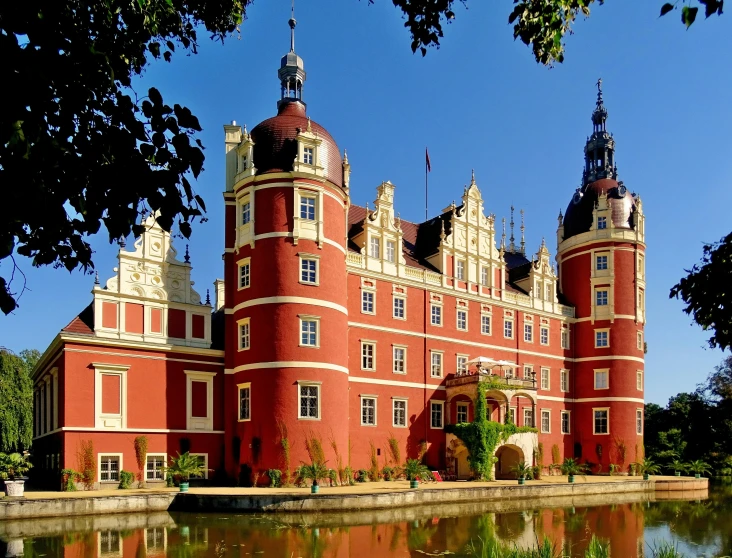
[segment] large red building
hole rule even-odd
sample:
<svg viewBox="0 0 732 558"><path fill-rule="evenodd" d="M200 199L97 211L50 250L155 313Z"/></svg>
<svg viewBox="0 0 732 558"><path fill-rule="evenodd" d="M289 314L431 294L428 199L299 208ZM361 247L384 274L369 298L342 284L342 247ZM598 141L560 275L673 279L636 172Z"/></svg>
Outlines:
<svg viewBox="0 0 732 558"><path fill-rule="evenodd" d="M292 49L280 61L281 96L276 115L248 131L233 123L225 126L226 168L223 280L215 280L215 305L194 291L188 254L180 261L169 237L151 218L133 250L119 249L119 265L106 285L94 284L92 303L64 328L44 354L35 371L35 454L38 469L76 468L80 441L92 440L101 484L115 482L122 468L135 471L134 437L148 436L147 481L161 481L160 464L179 451L199 454L213 475L249 482L249 474L285 466L282 437L289 441L291 468L307 460L305 436L321 438L331 468L338 462L333 446L353 469L368 468L373 451L382 465L389 455L387 438L397 438L403 458L426 450L426 462L463 478L470 476L464 445L444 431L446 424L472 420L478 382L489 382L488 401L491 419L536 427L540 433L515 434L497 450L496 476L506 476L516 460L535 461L540 451L545 465L569 455L608 469L610 462L625 466L642 455L645 269L644 217L640 198L617 180L613 138L606 130L607 115L600 86L587 142L582 183L558 220L556 268L544 241L535 254L526 251L521 213L521 241L516 243L512 208L509 239L486 208L474 176L460 199L423 224L403 221L395 210L396 188L388 181L378 186L373 208L350 204L351 168L328 132L308 116L302 94L306 75L302 60L294 51L295 19L291 19Z"/></svg>

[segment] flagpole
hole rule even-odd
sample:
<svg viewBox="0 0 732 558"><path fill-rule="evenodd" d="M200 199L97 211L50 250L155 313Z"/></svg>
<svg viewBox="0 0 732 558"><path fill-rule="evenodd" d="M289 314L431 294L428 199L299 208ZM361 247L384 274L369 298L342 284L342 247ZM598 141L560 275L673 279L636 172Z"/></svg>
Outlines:
<svg viewBox="0 0 732 558"><path fill-rule="evenodd" d="M425 221L429 220L428 219L428 152L426 147L425 170Z"/></svg>

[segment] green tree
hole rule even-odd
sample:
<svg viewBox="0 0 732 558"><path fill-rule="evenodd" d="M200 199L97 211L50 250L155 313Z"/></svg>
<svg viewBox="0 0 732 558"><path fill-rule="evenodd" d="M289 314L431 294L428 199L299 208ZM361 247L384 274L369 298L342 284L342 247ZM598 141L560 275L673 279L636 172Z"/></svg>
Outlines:
<svg viewBox="0 0 732 558"><path fill-rule="evenodd" d="M19 356L5 349L0 349L0 451L5 452L18 451L29 448L32 442L33 432L33 386L30 374L40 355L37 350L24 350Z"/></svg>

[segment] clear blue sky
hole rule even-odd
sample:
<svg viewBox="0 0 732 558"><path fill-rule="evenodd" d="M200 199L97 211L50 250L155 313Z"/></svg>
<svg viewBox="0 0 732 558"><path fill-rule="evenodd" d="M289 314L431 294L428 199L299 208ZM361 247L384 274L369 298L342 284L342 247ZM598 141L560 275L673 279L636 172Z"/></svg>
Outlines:
<svg viewBox="0 0 732 558"><path fill-rule="evenodd" d="M447 27L442 48L429 50L427 57L412 54L401 16L389 0L298 0L296 51L304 58L307 74L304 95L310 116L328 129L342 149L347 147L352 168L352 201L361 205L374 199L376 186L387 178L397 186L396 203L403 218L420 222L424 214L424 148L429 146L433 169L430 178L430 215L459 198L473 167L489 213L507 217L511 203L526 210L527 248L535 253L543 236L554 255L557 213L564 210L581 177L584 139L590 132L598 76L603 78L609 128L616 138L620 178L643 198L647 221L647 401L662 403L677 392L693 389L725 355L705 348L705 335L682 311L680 302L668 299L669 289L701 255L702 242L717 240L732 229L732 103L732 14L699 21L685 32L677 12L658 20L662 0L614 0L594 9L591 19L577 22L574 35L567 39L566 62L550 70L536 64L528 47L512 40L512 29L506 22L513 3L468 0L468 11L456 5L457 20ZM202 294L221 273L223 242L223 125L233 120L250 128L275 113L279 90L276 74L280 57L289 49L289 0L259 0L251 6L240 37L216 45L203 36L198 56L175 55L173 63L154 62L136 88L140 92L157 85L168 103L178 102L192 109L205 129L200 137L207 148L205 168L195 187L207 202L209 222L196 226L190 247L197 287ZM45 349L57 332L90 302L93 277L61 270L36 269L20 260L29 284L14 315L0 318L0 347ZM116 253L101 235L94 240L95 258L103 282L112 274Z"/></svg>

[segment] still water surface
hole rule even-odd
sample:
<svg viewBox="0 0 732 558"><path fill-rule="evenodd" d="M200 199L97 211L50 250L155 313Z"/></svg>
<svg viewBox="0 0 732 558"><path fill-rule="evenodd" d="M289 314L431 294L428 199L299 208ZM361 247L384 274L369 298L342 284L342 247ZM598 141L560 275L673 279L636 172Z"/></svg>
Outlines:
<svg viewBox="0 0 732 558"><path fill-rule="evenodd" d="M469 542L494 537L512 545L530 546L546 535L571 556L582 556L592 533L610 540L612 557L627 558L651 555L650 547L663 541L672 541L685 556L719 557L732 554L732 485L714 485L709 492L684 494L685 500L658 500L652 495L623 495L525 502L476 503L341 514L311 514L265 515L165 513L110 515L99 517L48 519L0 523L0 547L8 556L81 558L101 556L147 557L162 556L266 556L290 558L339 558L420 557L439 555L448 550L459 556L470 556L466 549Z"/></svg>

